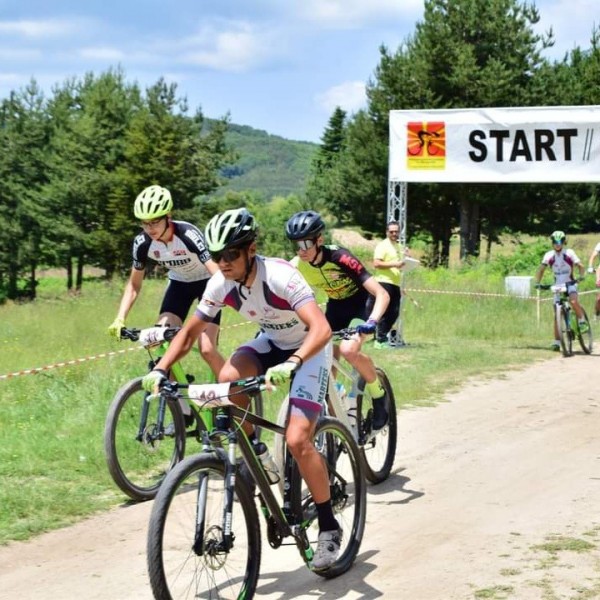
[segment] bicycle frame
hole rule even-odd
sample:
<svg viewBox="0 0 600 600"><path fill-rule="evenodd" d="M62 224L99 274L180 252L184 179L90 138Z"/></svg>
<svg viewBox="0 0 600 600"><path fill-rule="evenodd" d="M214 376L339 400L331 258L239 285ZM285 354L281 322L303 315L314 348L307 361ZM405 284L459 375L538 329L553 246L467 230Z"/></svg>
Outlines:
<svg viewBox="0 0 600 600"><path fill-rule="evenodd" d="M232 424L227 432L215 430L202 432L203 440L203 452L213 452L226 462L226 498L223 517L223 529L227 547L231 542L231 526L233 509L235 476L238 471L237 460L237 452L238 448L251 475L259 490L260 509L268 525L269 541L273 547L278 547L284 537L293 536L305 562L309 563L314 556L306 532L310 522L302 522L302 516L291 514L291 488L289 484L292 466L292 456L287 452L284 466L283 481L283 502L281 506L278 501L260 460L253 449L250 440L240 424L245 421L279 435L285 436L285 428L236 405L227 397L229 387L242 381L222 384L193 384L176 386L180 389L187 387L189 401L194 403L202 416L209 416L214 423L213 414L214 410L222 410L227 413L231 424L235 418L240 423ZM227 452L222 448L215 446L211 439L217 433L226 433L227 443ZM202 531L200 526L193 548L203 548ZM256 377L257 394L264 388L263 377ZM199 494L208 492L199 481ZM200 495L198 503L200 507L205 499ZM249 395L253 395L252 391L245 390Z"/></svg>

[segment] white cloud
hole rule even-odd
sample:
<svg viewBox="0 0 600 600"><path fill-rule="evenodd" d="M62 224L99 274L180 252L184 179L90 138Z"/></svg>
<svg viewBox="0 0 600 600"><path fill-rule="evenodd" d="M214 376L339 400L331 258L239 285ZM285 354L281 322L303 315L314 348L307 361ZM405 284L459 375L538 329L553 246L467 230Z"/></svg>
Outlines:
<svg viewBox="0 0 600 600"><path fill-rule="evenodd" d="M396 18L409 18L413 19L422 14L423 8L423 0L304 0L299 2L298 11L302 18L331 27L356 27L368 23L387 21Z"/></svg>
<svg viewBox="0 0 600 600"><path fill-rule="evenodd" d="M269 34L250 24L241 22L226 22L222 27L212 26L205 26L193 37L185 40L184 45L190 48L186 51L182 52L179 57L181 61L218 70L238 72L246 71L262 63L270 57L272 39Z"/></svg>
<svg viewBox="0 0 600 600"><path fill-rule="evenodd" d="M571 0L567 3L562 0L537 0L536 5L540 15L540 21L534 29L539 33L545 33L552 27L555 39L555 45L545 53L553 59L562 59L566 53L578 46L582 49L589 49L593 25L600 28L600 13L598 13L598 0Z"/></svg>
<svg viewBox="0 0 600 600"><path fill-rule="evenodd" d="M360 81L348 81L330 88L326 91L316 96L317 104L328 113L332 113L335 108L339 106L344 110L351 113L356 111L366 106L366 98L365 83Z"/></svg>
<svg viewBox="0 0 600 600"><path fill-rule="evenodd" d="M0 33L5 34L9 34L30 38L45 38L58 37L71 34L81 29L81 23L77 21L65 20L51 19L49 20L28 20L6 21L0 21Z"/></svg>
<svg viewBox="0 0 600 600"><path fill-rule="evenodd" d="M12 48L0 47L0 60L11 61L30 61L39 59L42 55L41 50L26 48Z"/></svg>
<svg viewBox="0 0 600 600"><path fill-rule="evenodd" d="M106 46L102 47L89 47L83 48L79 51L79 55L83 58L91 60L121 61L129 56L128 54L118 49Z"/></svg>

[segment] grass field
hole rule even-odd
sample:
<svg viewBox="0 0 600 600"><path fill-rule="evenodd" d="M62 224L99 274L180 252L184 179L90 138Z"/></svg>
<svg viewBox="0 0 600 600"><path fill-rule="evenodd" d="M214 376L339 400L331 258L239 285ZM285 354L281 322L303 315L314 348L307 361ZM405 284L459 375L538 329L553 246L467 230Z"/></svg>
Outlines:
<svg viewBox="0 0 600 600"><path fill-rule="evenodd" d="M62 526L126 501L108 475L101 446L106 411L116 390L129 379L144 372L147 358L135 345L111 340L105 331L115 314L122 290L122 282L86 281L80 296L66 295L61 279L46 278L39 287L40 299L32 304L0 306L0 376L68 361L76 362L37 372L0 379L0 543L29 537ZM460 385L472 377L485 377L552 356L548 348L552 338L550 302L541 305L541 325L537 323L536 301L504 295L504 278L477 269L450 271L414 271L406 277L407 292L403 312L404 348L380 352L367 343L366 349L389 374L400 410L439 402L443 393ZM164 287L163 281L148 280L127 324L142 327L152 324ZM225 311L221 347L224 355L255 333L255 327L242 322L234 311ZM208 372L194 354L183 361L192 373ZM594 292L581 298L588 312L592 310ZM275 401L268 408L268 414L274 418L277 408ZM586 281L581 289L593 291L593 281ZM587 262L587 254L579 249L581 258Z"/></svg>

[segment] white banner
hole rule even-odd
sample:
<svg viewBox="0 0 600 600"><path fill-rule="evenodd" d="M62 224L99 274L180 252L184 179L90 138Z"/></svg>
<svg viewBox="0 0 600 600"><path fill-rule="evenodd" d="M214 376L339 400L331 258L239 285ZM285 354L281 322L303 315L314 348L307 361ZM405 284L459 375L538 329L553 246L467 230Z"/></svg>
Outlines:
<svg viewBox="0 0 600 600"><path fill-rule="evenodd" d="M600 182L600 106L573 106L568 107L495 108L432 110L390 110L389 180L404 182Z"/></svg>

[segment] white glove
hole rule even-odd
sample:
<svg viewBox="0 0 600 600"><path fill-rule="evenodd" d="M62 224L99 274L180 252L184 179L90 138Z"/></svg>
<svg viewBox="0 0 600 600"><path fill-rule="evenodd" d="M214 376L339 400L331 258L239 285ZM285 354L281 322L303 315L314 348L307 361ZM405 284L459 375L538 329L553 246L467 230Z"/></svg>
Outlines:
<svg viewBox="0 0 600 600"><path fill-rule="evenodd" d="M299 364L294 361L286 361L268 369L265 375L265 382L268 384L276 385L290 380L295 371L299 368Z"/></svg>
<svg viewBox="0 0 600 600"><path fill-rule="evenodd" d="M120 341L121 338L121 330L125 325L124 319L117 317L111 324L108 328L108 334Z"/></svg>
<svg viewBox="0 0 600 600"><path fill-rule="evenodd" d="M595 272L595 269L592 267L588 267L587 272L591 274Z"/></svg>

